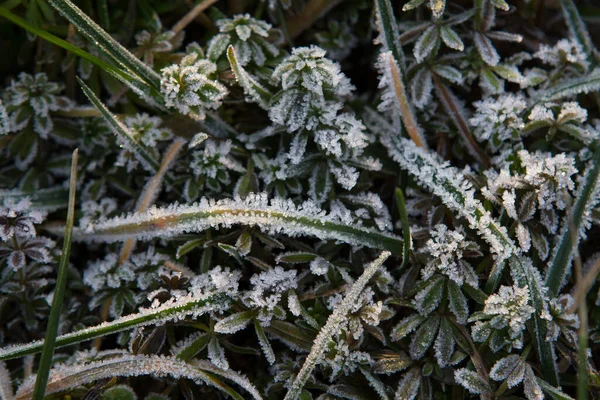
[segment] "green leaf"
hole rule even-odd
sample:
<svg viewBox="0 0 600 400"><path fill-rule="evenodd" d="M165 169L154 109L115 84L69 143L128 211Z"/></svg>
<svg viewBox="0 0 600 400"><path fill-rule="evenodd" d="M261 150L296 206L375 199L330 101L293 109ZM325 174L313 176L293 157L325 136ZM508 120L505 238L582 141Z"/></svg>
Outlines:
<svg viewBox="0 0 600 400"><path fill-rule="evenodd" d="M194 239L186 242L182 245L177 248L176 257L178 259L198 247L201 246L209 240L205 238L201 239Z"/></svg>
<svg viewBox="0 0 600 400"><path fill-rule="evenodd" d="M286 252L288 253L283 253L277 256L276 260L279 264L279 262L295 264L298 263L306 263L310 262L314 260L318 257L316 254L307 252Z"/></svg>
<svg viewBox="0 0 600 400"><path fill-rule="evenodd" d="M395 201L397 209L399 213L402 224L402 230L404 242L403 255L403 259L399 270L403 270L408 264L410 252L412 249L412 239L410 231L410 226L406 209L406 204L404 196L402 190L399 188L395 188Z"/></svg>
<svg viewBox="0 0 600 400"><path fill-rule="evenodd" d="M441 26L441 37L444 43L449 47L455 50L462 51L464 50L464 44L457 33L453 29L446 25Z"/></svg>
<svg viewBox="0 0 600 400"><path fill-rule="evenodd" d="M269 364L273 365L276 361L276 357L274 352L265 333L264 328L260 325L259 321L255 319L254 322L255 331L257 335L261 348Z"/></svg>
<svg viewBox="0 0 600 400"><path fill-rule="evenodd" d="M385 353L379 354L374 354L375 362L372 368L374 373L379 374L391 374L402 371L410 367L413 363L412 359L404 352L396 352L386 351Z"/></svg>
<svg viewBox="0 0 600 400"><path fill-rule="evenodd" d="M426 321L422 323L414 334L411 341L409 351L410 355L413 360L417 360L422 358L427 350L430 348L437 333L440 322L440 317L433 315L428 317Z"/></svg>
<svg viewBox="0 0 600 400"><path fill-rule="evenodd" d="M33 400L43 400L53 357L61 312L63 304L68 272L68 264L71 246L71 242L74 219L74 214L77 179L78 149L75 149L72 155L69 189L69 194L68 211L63 242L63 246L60 260L58 268L58 276L56 282L50 313L47 325L45 338L44 342L33 395Z"/></svg>
<svg viewBox="0 0 600 400"><path fill-rule="evenodd" d="M314 341L314 344L302 367L294 379L284 399L285 400L293 400L297 399L313 370L325 352L332 338L339 330L341 324L347 320L347 315L353 307L369 281L391 254L392 253L384 251L376 260L365 266L364 271L361 276L357 279L347 292L342 301L338 304L330 315L325 325L318 334Z"/></svg>
<svg viewBox="0 0 600 400"><path fill-rule="evenodd" d="M305 328L303 328L285 321L272 320L270 326L265 328L265 331L269 333L289 346L293 349L300 349L308 352L311 348L316 335L315 331Z"/></svg>
<svg viewBox="0 0 600 400"><path fill-rule="evenodd" d="M427 317L417 314L413 314L401 320L391 331L390 337L393 341L397 341L402 339L413 331L425 321Z"/></svg>
<svg viewBox="0 0 600 400"><path fill-rule="evenodd" d="M529 110L530 110L537 104L560 99L567 97L572 97L582 93L596 92L600 90L600 68L597 68L583 76L564 81L560 84L542 91L541 96L535 103L533 103Z"/></svg>
<svg viewBox="0 0 600 400"><path fill-rule="evenodd" d="M176 357L184 361L188 361L194 357L206 347L211 338L211 334L207 333L203 333L191 342L178 353Z"/></svg>
<svg viewBox="0 0 600 400"><path fill-rule="evenodd" d="M135 393L132 388L126 385L117 385L105 390L101 397L102 400L137 400Z"/></svg>
<svg viewBox="0 0 600 400"><path fill-rule="evenodd" d="M33 209L52 211L65 208L68 206L68 192L62 185L45 189L38 189L34 191L8 190L0 190L0 203L9 201L15 203L26 198L30 200L31 204L30 208Z"/></svg>
<svg viewBox="0 0 600 400"><path fill-rule="evenodd" d="M448 286L447 284L448 292L449 308L456 317L459 324L465 324L469 314L467 299L462 292L461 288L452 280L448 280Z"/></svg>

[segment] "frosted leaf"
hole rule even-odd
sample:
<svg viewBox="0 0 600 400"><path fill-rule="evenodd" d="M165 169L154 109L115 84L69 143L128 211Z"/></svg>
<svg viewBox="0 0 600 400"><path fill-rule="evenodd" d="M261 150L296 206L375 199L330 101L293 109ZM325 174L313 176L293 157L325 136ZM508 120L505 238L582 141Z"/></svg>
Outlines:
<svg viewBox="0 0 600 400"><path fill-rule="evenodd" d="M417 108L422 109L431 102L431 95L433 88L433 78L431 72L426 68L421 68L415 75L411 81L410 86L410 91L413 102Z"/></svg>
<svg viewBox="0 0 600 400"><path fill-rule="evenodd" d="M534 55L537 58L541 60L545 63L555 67L565 66L570 64L574 64L582 67L587 70L589 64L587 60L587 55L581 45L573 39L561 39L553 46L542 44L539 49Z"/></svg>
<svg viewBox="0 0 600 400"><path fill-rule="evenodd" d="M323 102L325 99L325 93L328 92L337 97L347 95L354 89L349 80L341 71L339 64L325 58L325 50L313 45L309 47L297 47L292 50L292 54L283 60L275 70L272 75L272 79L280 83L283 89L287 90L295 86L299 86L306 89L312 94L315 101Z"/></svg>
<svg viewBox="0 0 600 400"><path fill-rule="evenodd" d="M225 184L229 184L230 180L228 171L245 172L245 168L234 158L231 155L232 142L230 140L218 142L210 139L205 141L203 150L197 150L192 153L192 159L190 163L191 170L196 177L203 177L207 180L213 180Z"/></svg>
<svg viewBox="0 0 600 400"><path fill-rule="evenodd" d="M135 141L139 142L148 147L156 147L158 141L164 141L172 139L173 134L169 128L161 128L162 121L159 117L151 116L146 113L141 113L134 116L125 118L124 122L130 129L132 136Z"/></svg>
<svg viewBox="0 0 600 400"><path fill-rule="evenodd" d="M312 273L317 276L321 276L327 274L328 271L330 267L330 265L325 259L321 257L318 257L311 261L310 266L311 273Z"/></svg>
<svg viewBox="0 0 600 400"><path fill-rule="evenodd" d="M320 364L331 368L331 373L330 382L332 382L340 375L346 376L351 374L359 368L359 367L364 365L369 366L374 362L369 354L370 353L352 350L351 351L345 341L339 341L335 343L333 350L334 354L335 354L333 358L326 357L321 360Z"/></svg>
<svg viewBox="0 0 600 400"><path fill-rule="evenodd" d="M442 300L444 292L444 280L438 277L430 280L425 288L418 292L413 301L414 306L419 313L424 316L430 313L437 308Z"/></svg>
<svg viewBox="0 0 600 400"><path fill-rule="evenodd" d="M262 327L259 322L255 320L254 324L260 346L269 364L273 365L276 360L276 356L266 335Z"/></svg>
<svg viewBox="0 0 600 400"><path fill-rule="evenodd" d="M458 323L463 324L465 323L469 315L469 309L467 299L458 286L454 281L450 281L447 286L449 307L450 311L455 315Z"/></svg>
<svg viewBox="0 0 600 400"><path fill-rule="evenodd" d="M232 334L237 332L246 328L248 324L253 320L254 314L248 311L243 311L231 315L217 322L214 327L215 332L227 334Z"/></svg>
<svg viewBox="0 0 600 400"><path fill-rule="evenodd" d="M490 378L497 381L503 381L507 379L508 387L511 388L521 383L524 377L525 369L525 363L519 355L510 355L501 359L495 363L490 372Z"/></svg>
<svg viewBox="0 0 600 400"><path fill-rule="evenodd" d="M499 63L500 57L497 52L493 44L489 38L482 33L476 32L473 38L477 49L481 57L485 63L491 66L495 66Z"/></svg>
<svg viewBox="0 0 600 400"><path fill-rule="evenodd" d="M228 93L227 88L211 77L216 73L216 65L208 60L198 59L198 53L191 53L182 59L179 65L174 64L162 69L161 88L161 92L164 97L166 106L177 109L181 114L189 114L198 118L203 118L206 109L215 109L219 107L223 99Z"/></svg>
<svg viewBox="0 0 600 400"><path fill-rule="evenodd" d="M336 180L344 189L349 190L353 188L356 184L359 177L359 173L354 167L348 166L340 166L330 161L329 164L330 171L332 172L336 179Z"/></svg>
<svg viewBox="0 0 600 400"><path fill-rule="evenodd" d="M518 223L516 229L516 233L519 243L520 246L523 251L524 252L528 252L531 246L531 236L528 229L522 224Z"/></svg>
<svg viewBox="0 0 600 400"><path fill-rule="evenodd" d="M34 131L46 140L53 129L53 123L50 115L50 111L68 110L73 107L73 103L69 98L58 95L64 90L64 85L49 81L46 73L39 73L32 75L23 72L18 75L18 80L11 80L10 86L6 88L3 97L5 110L8 114L10 121L10 131L18 131L23 130L32 120Z"/></svg>
<svg viewBox="0 0 600 400"><path fill-rule="evenodd" d="M452 332L452 328L450 324L446 318L443 318L440 327L434 346L436 359L439 366L443 368L447 366L454 351L455 344Z"/></svg>
<svg viewBox="0 0 600 400"><path fill-rule="evenodd" d="M183 32L176 34L172 31L159 32L161 31L151 32L147 30L142 30L135 35L137 47L134 51L134 53L150 66L154 66L154 59L157 54L171 52L181 46L184 36Z"/></svg>
<svg viewBox="0 0 600 400"><path fill-rule="evenodd" d="M413 53L417 62L420 63L426 58L430 55L434 48L439 45L440 39L440 31L437 25L432 25L425 30L421 35L415 44L413 49Z"/></svg>
<svg viewBox="0 0 600 400"><path fill-rule="evenodd" d="M464 368L455 370L454 375L456 382L473 394L487 394L491 393L491 389L488 382L487 382L480 376L475 372Z"/></svg>
<svg viewBox="0 0 600 400"><path fill-rule="evenodd" d="M353 48L355 48L359 41L354 31L354 26L353 21L340 20L329 19L327 22L327 29L315 33L314 37L321 48L327 51L328 57L334 60L343 60L350 54Z"/></svg>
<svg viewBox="0 0 600 400"><path fill-rule="evenodd" d="M464 50L464 44L457 33L450 27L446 25L442 25L440 29L441 38L446 45L447 46L455 50L462 51Z"/></svg>
<svg viewBox="0 0 600 400"><path fill-rule="evenodd" d="M7 135L11 130L11 123L7 111L0 98L0 135Z"/></svg>
<svg viewBox="0 0 600 400"><path fill-rule="evenodd" d="M290 290L296 288L298 283L296 278L297 274L296 270L285 271L282 267L278 266L268 271L253 275L249 281L253 284L253 288L242 295L242 301L247 307L259 310L257 317L262 326L269 326L272 318L276 317L275 309L281 301L284 293Z"/></svg>
<svg viewBox="0 0 600 400"><path fill-rule="evenodd" d="M216 336L213 336L208 344L208 357L212 363L218 367L226 370L230 368L225 356L224 350L220 344Z"/></svg>
<svg viewBox="0 0 600 400"><path fill-rule="evenodd" d="M4 206L0 206L0 240L7 241L15 236L27 238L31 238L36 237L35 225L42 223L46 216L46 212L35 209L31 207L31 202L27 196L17 202L8 199L4 201Z"/></svg>
<svg viewBox="0 0 600 400"><path fill-rule="evenodd" d="M269 42L269 34L273 31L271 25L264 21L256 19L247 14L239 14L230 19L224 18L217 20L216 24L219 29L220 34L213 36L208 45L207 56L211 61L215 62L226 53L226 49L231 45L235 50L240 65L244 66L252 62L258 66L262 66L269 59L276 57L280 54L279 48L275 45Z"/></svg>
<svg viewBox="0 0 600 400"><path fill-rule="evenodd" d="M216 266L216 267L201 275L193 277L190 282L190 292L195 293L222 293L232 297L237 297L238 291L239 281L241 277L241 271L233 271L229 268L223 268L220 266Z"/></svg>
<svg viewBox="0 0 600 400"><path fill-rule="evenodd" d="M451 231L443 224L437 224L431 232L431 237L425 244L424 251L434 257L425 267L421 272L424 279L428 279L435 271L439 272L447 276L459 285L465 284L465 277L471 286L477 286L477 282L470 279L473 275L470 271L464 271L470 267L462 262L463 254L469 251L475 251L479 249L476 243L466 239L463 228Z"/></svg>
<svg viewBox="0 0 600 400"><path fill-rule="evenodd" d="M117 209L117 204L115 200L111 198L104 197L98 202L90 200L84 201L81 205L82 216L79 221L79 226L84 229L94 221L101 221L106 220L107 217Z"/></svg>
<svg viewBox="0 0 600 400"><path fill-rule="evenodd" d="M544 394L536 378L533 370L530 364L525 364L525 376L523 382L524 392L528 400L544 400Z"/></svg>
<svg viewBox="0 0 600 400"><path fill-rule="evenodd" d="M409 354L413 360L420 360L431 346L436 336L440 322L440 317L436 316L430 316L416 331L412 338L409 349Z"/></svg>
<svg viewBox="0 0 600 400"><path fill-rule="evenodd" d="M549 311L546 317L548 326L547 340L556 341L561 333L564 336L574 344L576 341L574 336L576 335L575 330L579 328L579 318L575 310L573 311L574 300L572 296L568 294L563 294L556 298L552 299L548 304Z"/></svg>
<svg viewBox="0 0 600 400"><path fill-rule="evenodd" d="M474 129L474 134L479 141L488 141L491 148L496 151L498 144L512 139L513 133L521 129L525 126L521 113L526 109L527 105L524 97L520 95L509 94L501 95L496 98L488 97L483 100L475 102L476 111L473 117L469 119L469 123Z"/></svg>
<svg viewBox="0 0 600 400"><path fill-rule="evenodd" d="M421 382L421 369L418 367L414 367L407 371L403 376L398 385L395 395L394 400L411 400L415 399L418 394Z"/></svg>

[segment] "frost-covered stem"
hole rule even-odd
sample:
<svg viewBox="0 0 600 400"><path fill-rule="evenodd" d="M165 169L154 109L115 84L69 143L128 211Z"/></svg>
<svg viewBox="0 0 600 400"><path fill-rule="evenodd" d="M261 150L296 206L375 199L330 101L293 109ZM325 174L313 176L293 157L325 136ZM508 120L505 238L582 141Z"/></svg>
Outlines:
<svg viewBox="0 0 600 400"><path fill-rule="evenodd" d="M179 20L170 30L175 34L176 34L183 30L188 25L201 13L216 2L218 0L205 0L197 5Z"/></svg>
<svg viewBox="0 0 600 400"><path fill-rule="evenodd" d="M56 340L63 303L68 273L68 267L74 218L77 179L78 149L75 149L72 154L70 177L69 199L63 246L61 256L58 267L58 274L47 325L44 344L33 395L33 399L40 400L44 398L49 371L52 364Z"/></svg>
<svg viewBox="0 0 600 400"><path fill-rule="evenodd" d="M6 400L13 400L14 398L10 373L6 367L6 364L2 361L0 364L0 398Z"/></svg>
<svg viewBox="0 0 600 400"><path fill-rule="evenodd" d="M331 339L340 330L340 325L346 321L348 312L352 309L368 282L380 267L391 254L390 252L384 251L376 260L366 266L362 275L356 281L348 291L345 297L333 311L331 315L329 316L325 325L320 331L314 341L310 352L301 368L290 387L284 399L285 400L296 400L299 396L306 382L324 353Z"/></svg>
<svg viewBox="0 0 600 400"><path fill-rule="evenodd" d="M139 313L129 315L110 322L106 322L96 326L59 336L56 341L55 348L63 347L107 335L138 327L161 323L173 320L179 320L190 315L200 315L211 311L222 310L230 298L225 294L220 293L200 298L194 297L187 297L176 301L172 304L168 303L153 309L146 309ZM17 358L25 355L39 353L45 342L41 340L20 345L16 345L0 348L0 360Z"/></svg>
<svg viewBox="0 0 600 400"><path fill-rule="evenodd" d="M165 238L188 232L200 232L213 227L229 227L237 224L260 227L264 230L273 233L283 233L293 236L303 235L316 237L326 240L330 239L354 245L388 250L401 255L403 248L403 241L399 237L369 228L364 228L351 221L345 222L326 214L311 203L304 208L295 206L289 201L275 198L269 202L265 194L250 194L244 199L211 201L204 199L197 205L176 205L165 208L152 208L145 213L130 215L92 224L85 230L78 230L75 236L76 240L111 242L126 240L133 237L143 240L148 240L157 237Z"/></svg>
<svg viewBox="0 0 600 400"><path fill-rule="evenodd" d="M546 278L546 283L550 297L556 296L563 283L564 279L572 260L575 249L585 229L585 223L597 201L599 189L600 159L600 151L597 144L591 147L595 150L593 158L588 165L582 185L577 197L575 203L564 221L559 240L552 257Z"/></svg>
<svg viewBox="0 0 600 400"><path fill-rule="evenodd" d="M82 364L60 366L54 369L48 387L48 394L60 392L98 380L117 376L130 377L143 376L147 375L160 378L168 376L177 379L183 378L188 379L198 384L206 384L220 389L232 395L230 388L204 370L205 364L191 364L175 358L155 355L131 355L127 354L118 357ZM234 381L238 381L244 389L248 390L254 399L262 399L258 391L244 376L212 367L212 372L220 374L232 380L232 375L238 375ZM17 393L16 399L29 399L31 395L31 379L24 382ZM242 398L238 395L233 398Z"/></svg>
<svg viewBox="0 0 600 400"><path fill-rule="evenodd" d="M583 301L579 302L578 309L579 322L578 339L579 344L578 353L577 386L577 400L588 400L588 373L587 369L588 363L588 349L589 329L587 304L585 300L585 294L583 294ZM578 284L583 280L583 272L581 262L578 254L574 261L575 278Z"/></svg>
<svg viewBox="0 0 600 400"><path fill-rule="evenodd" d="M162 162L157 172L147 183L138 201L136 208L136 212L146 212L150 206L154 203L160 192L160 189L166 173L175 160L185 141L183 139L177 138L166 151ZM121 250L119 261L120 265L129 259L129 257L135 246L136 240L130 237L124 244Z"/></svg>
<svg viewBox="0 0 600 400"><path fill-rule="evenodd" d="M461 109L453 93L440 79L436 73L432 74L435 87L441 101L448 114L457 128L467 146L468 151L474 156L483 167L487 169L491 166L490 161L486 154L481 149L473 137L470 131Z"/></svg>
<svg viewBox="0 0 600 400"><path fill-rule="evenodd" d="M400 111L401 117L408 134L417 146L427 148L427 145L423 137L422 130L417 121L412 108L408 101L408 100L402 76L399 65L392 56L391 51L383 55L389 65L392 82L396 98Z"/></svg>

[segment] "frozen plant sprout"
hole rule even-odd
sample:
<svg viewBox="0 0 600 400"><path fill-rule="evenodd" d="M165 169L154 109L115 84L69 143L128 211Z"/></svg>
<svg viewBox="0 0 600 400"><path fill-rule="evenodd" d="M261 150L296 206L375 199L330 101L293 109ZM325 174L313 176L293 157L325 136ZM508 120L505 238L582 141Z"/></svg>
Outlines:
<svg viewBox="0 0 600 400"><path fill-rule="evenodd" d="M597 246L600 227L600 39L595 2L524 0L359 0L133 1L18 0L1 3L0 116L0 399L143 400L188 399L407 399L598 399L600 336L600 253Z"/></svg>

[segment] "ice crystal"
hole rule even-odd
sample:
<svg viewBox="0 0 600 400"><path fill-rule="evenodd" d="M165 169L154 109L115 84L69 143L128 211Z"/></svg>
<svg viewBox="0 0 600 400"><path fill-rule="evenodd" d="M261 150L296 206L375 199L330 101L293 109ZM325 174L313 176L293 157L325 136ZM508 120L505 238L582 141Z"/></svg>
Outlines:
<svg viewBox="0 0 600 400"><path fill-rule="evenodd" d="M64 88L62 84L49 81L46 73L39 73L31 75L24 72L19 74L18 80L12 80L10 85L4 93L4 102L11 121L11 130L16 131L23 130L33 119L33 128L42 138L46 139L53 129L53 123L50 111L67 110L73 107L72 101L66 97L58 95Z"/></svg>
<svg viewBox="0 0 600 400"><path fill-rule="evenodd" d="M583 48L578 42L570 39L561 39L553 46L542 44L539 49L534 55L545 63L555 67L566 66L570 64L575 64L587 70L589 64Z"/></svg>
<svg viewBox="0 0 600 400"><path fill-rule="evenodd" d="M479 248L474 242L467 240L462 229L458 229L454 231L449 231L445 225L440 224L435 226L434 230L431 233L432 238L428 240L425 246L424 251L431 255L433 258L421 272L425 280L432 276L434 272L438 271L447 276L459 285L466 283L473 287L477 287L477 275L473 268L465 261L463 261L463 253L470 251L475 251Z"/></svg>
<svg viewBox="0 0 600 400"><path fill-rule="evenodd" d="M234 49L239 63L244 66L252 62L259 66L264 65L267 60L278 56L280 52L279 48L269 41L269 35L273 33L272 26L264 21L255 19L248 14L244 14L235 16L231 19L224 18L217 21L217 25L220 33L214 36L210 41L207 52L207 56L212 60L216 62L221 56L225 54L227 48L231 45Z"/></svg>
<svg viewBox="0 0 600 400"><path fill-rule="evenodd" d="M161 92L165 99L166 106L177 109L180 113L193 115L198 118L202 118L206 109L215 109L219 107L223 99L228 93L227 88L213 78L217 70L217 66L211 61L203 59L199 59L199 54L193 51L183 58L179 64L171 65L162 69Z"/></svg>

